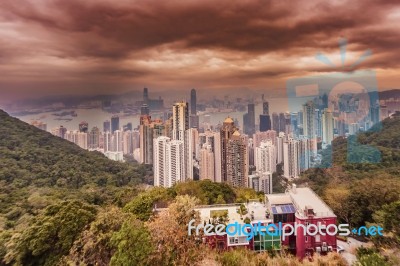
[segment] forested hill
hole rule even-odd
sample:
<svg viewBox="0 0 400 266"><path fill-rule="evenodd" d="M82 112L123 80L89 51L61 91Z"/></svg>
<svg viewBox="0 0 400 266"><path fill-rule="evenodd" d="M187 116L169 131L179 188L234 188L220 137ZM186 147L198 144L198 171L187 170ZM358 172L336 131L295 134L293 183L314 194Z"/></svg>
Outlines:
<svg viewBox="0 0 400 266"><path fill-rule="evenodd" d="M42 192L44 188L56 188L62 190L75 191L83 187L96 189L142 183L146 172L143 166L111 161L100 153L86 151L76 145L37 128L10 116L0 109L0 214L8 212L10 207L15 203L20 204L39 188Z"/></svg>

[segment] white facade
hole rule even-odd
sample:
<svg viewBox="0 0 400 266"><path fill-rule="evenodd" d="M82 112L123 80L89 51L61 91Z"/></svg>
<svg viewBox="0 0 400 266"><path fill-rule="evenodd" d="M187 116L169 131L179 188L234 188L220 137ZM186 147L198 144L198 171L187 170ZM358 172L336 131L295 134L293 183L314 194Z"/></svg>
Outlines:
<svg viewBox="0 0 400 266"><path fill-rule="evenodd" d="M276 154L275 147L272 142L273 141L262 141L260 145L260 147L256 147L255 150L255 164L257 172L261 173L265 173L267 172L272 173L276 172Z"/></svg>
<svg viewBox="0 0 400 266"><path fill-rule="evenodd" d="M163 136L161 136L153 140L154 148L154 156L153 160L154 164L153 166L154 172L154 185L157 186L167 187L171 187L177 182L185 181L186 180L184 168L184 145L183 141L175 140L170 140L170 138Z"/></svg>

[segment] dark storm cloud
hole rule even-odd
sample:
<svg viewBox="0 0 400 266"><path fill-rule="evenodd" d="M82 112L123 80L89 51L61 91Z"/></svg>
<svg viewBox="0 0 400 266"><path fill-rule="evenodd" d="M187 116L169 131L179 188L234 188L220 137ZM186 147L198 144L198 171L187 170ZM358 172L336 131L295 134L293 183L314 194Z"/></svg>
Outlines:
<svg viewBox="0 0 400 266"><path fill-rule="evenodd" d="M313 55L319 51L331 54L338 52L338 37L349 38L349 51L358 55L367 49L371 49L375 55L365 62L365 67L397 70L399 59L399 35L400 8L396 1L272 1L164 1L148 0L134 1L90 0L86 1L70 0L31 0L21 1L3 0L0 4L0 69L5 75L0 79L12 89L13 79L18 83L31 84L35 89L47 79L53 87L42 90L57 90L57 79L65 91L65 80L74 85L66 89L80 92L86 88L79 89L79 84L114 82L114 89L125 88L129 83L133 86L150 83L162 89L173 86L177 88L200 84L207 86L214 82L225 82L220 86L228 87L231 80L248 84L249 80L260 80L259 84L252 82L253 87L262 86L261 80L279 84L286 77L311 72L331 71L313 59Z"/></svg>

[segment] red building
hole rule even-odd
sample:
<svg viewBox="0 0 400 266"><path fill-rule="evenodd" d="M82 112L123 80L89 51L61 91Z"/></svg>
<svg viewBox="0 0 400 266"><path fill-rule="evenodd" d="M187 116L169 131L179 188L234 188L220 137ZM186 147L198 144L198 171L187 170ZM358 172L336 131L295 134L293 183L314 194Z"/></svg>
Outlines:
<svg viewBox="0 0 400 266"><path fill-rule="evenodd" d="M201 220L205 223L215 223L216 219L220 219L220 223L231 224L237 223L242 225L248 223L254 225L259 224L265 226L270 225L269 229L277 228L279 230L286 230L278 235L271 234L256 234L249 240L243 235L212 235L206 237L202 240L211 247L223 251L239 247L243 247L260 252L272 249L279 250L282 245L287 247L289 251L301 259L308 256L318 253L324 255L329 252L337 250L336 237L333 233L327 234L327 229L331 233L336 227L336 217L332 210L309 188L297 188L294 186L285 193L266 195L266 203L254 202L242 204L199 206L195 209L200 213ZM293 228L296 233L289 234Z"/></svg>
<svg viewBox="0 0 400 266"><path fill-rule="evenodd" d="M298 188L294 185L290 190L285 193L279 194L271 194L266 196L268 208L271 209L273 223L277 225L280 221L283 224L289 223L296 227L296 235L292 235L282 241L282 244L288 246L300 259L317 253L324 255L337 249L336 237L333 233L336 226L336 216L330 208L326 205L324 201L320 198L309 188ZM305 227L310 229L304 230ZM329 231L327 235L327 227ZM303 225L303 227L298 225Z"/></svg>

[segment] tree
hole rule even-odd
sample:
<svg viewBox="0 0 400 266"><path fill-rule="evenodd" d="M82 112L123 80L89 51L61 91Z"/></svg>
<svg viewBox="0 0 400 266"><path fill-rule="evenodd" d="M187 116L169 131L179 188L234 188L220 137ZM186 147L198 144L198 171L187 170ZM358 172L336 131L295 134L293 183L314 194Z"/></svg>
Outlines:
<svg viewBox="0 0 400 266"><path fill-rule="evenodd" d="M338 187L331 187L326 189L325 192L325 199L327 204L331 207L333 211L338 217L338 218L347 223L350 223L350 220L351 214L353 210L352 206L349 205L350 190L346 188L341 186L336 186Z"/></svg>
<svg viewBox="0 0 400 266"><path fill-rule="evenodd" d="M203 246L197 242L198 238L193 234L189 236L187 229L188 224L192 219L196 220L197 224L200 222L198 213L194 210L195 206L199 203L198 199L186 195L184 196L178 196L175 202L169 206L168 210L162 212L152 221L148 225L149 230L151 233L154 244L157 248L152 257L152 261L154 265L192 265L201 259L202 255L204 255L202 251Z"/></svg>
<svg viewBox="0 0 400 266"><path fill-rule="evenodd" d="M111 257L115 252L118 246L111 244L111 239L116 232L120 231L123 223L133 217L132 214L124 212L120 209L116 207L109 207L100 211L94 221L90 224L90 228L84 231L76 241L70 250L69 255L63 258L63 262L68 265L74 264L75 265L91 265L104 266L109 265Z"/></svg>
<svg viewBox="0 0 400 266"><path fill-rule="evenodd" d="M111 259L110 265L122 266L139 265L150 265L150 255L153 251L153 247L151 241L151 236L149 232L142 222L132 217L124 222L121 228L118 232L114 233L111 239L111 245L116 248L116 252Z"/></svg>
<svg viewBox="0 0 400 266"><path fill-rule="evenodd" d="M44 212L34 219L34 223L20 235L14 238L15 243L9 245L12 247L7 254L5 259L6 263L12 263L26 265L53 265L57 263L62 256L68 254L73 243L84 227L94 220L97 211L94 207L79 201L65 201L60 203L52 205L46 208Z"/></svg>

